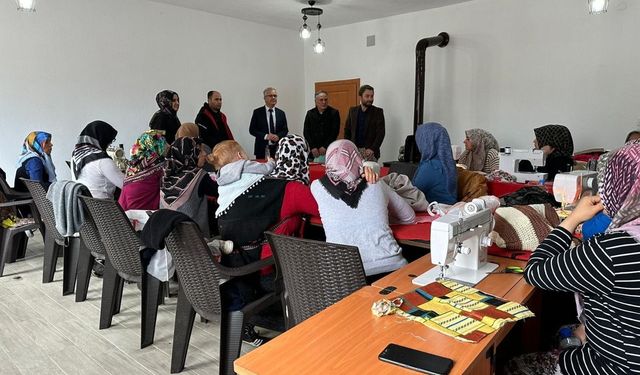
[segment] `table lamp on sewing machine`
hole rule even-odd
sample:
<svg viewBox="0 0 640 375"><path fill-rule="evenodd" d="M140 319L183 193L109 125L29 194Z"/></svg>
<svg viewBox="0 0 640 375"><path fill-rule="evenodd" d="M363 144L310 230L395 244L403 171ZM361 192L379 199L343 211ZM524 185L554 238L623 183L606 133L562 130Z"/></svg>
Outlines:
<svg viewBox="0 0 640 375"><path fill-rule="evenodd" d="M595 195L598 189L597 173L594 171L583 170L585 171L574 171L566 173L559 173L555 176L553 184L553 192L555 200L561 203L563 210L575 206L580 198L584 196Z"/></svg>
<svg viewBox="0 0 640 375"><path fill-rule="evenodd" d="M545 160L544 155L542 150L528 149L511 149L510 147L501 148L499 155L499 169L508 173L516 177L517 182L521 182L546 180L547 174L543 173L535 172L536 167L540 166L544 166ZM530 170L525 170L524 165L528 166Z"/></svg>
<svg viewBox="0 0 640 375"><path fill-rule="evenodd" d="M468 203L462 209L454 209L432 222L431 229L431 261L436 266L412 280L413 284L420 285L426 285L441 278L449 279L475 285L497 268L497 264L487 262L487 248L491 243L490 234L493 227L493 212L478 198Z"/></svg>

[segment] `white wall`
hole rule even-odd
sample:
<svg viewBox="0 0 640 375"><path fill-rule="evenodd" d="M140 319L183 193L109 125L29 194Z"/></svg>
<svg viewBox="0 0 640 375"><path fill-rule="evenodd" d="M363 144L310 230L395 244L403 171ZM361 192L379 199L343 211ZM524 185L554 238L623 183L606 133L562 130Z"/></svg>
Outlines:
<svg viewBox="0 0 640 375"><path fill-rule="evenodd" d="M534 127L550 123L566 124L572 131L576 150L599 146L611 148L622 143L627 133L637 127L640 109L640 1L611 0L608 14L597 16L588 15L585 0L518 0L476 0L467 3L323 30L327 48L323 56L314 55L309 44L305 49L305 93L312 93L315 81L358 78L376 88L375 103L385 109L387 135L383 145L383 160L395 159L399 147L412 129L413 115L415 45L418 40L445 31L451 35L450 45L443 49L432 47L427 50L427 88L424 121L439 121L448 128L453 142L461 145L465 129L479 127L492 131L501 144L520 148L532 146ZM375 47L365 47L366 35L375 35ZM305 96L307 108L313 106L311 94Z"/></svg>
<svg viewBox="0 0 640 375"><path fill-rule="evenodd" d="M292 130L299 130L304 117L302 45L296 32L143 0L67 0L62 1L39 1L35 15L17 12L13 1L0 1L0 147L0 164L12 182L17 157L25 136L32 130L44 130L53 134L54 160L60 177L69 179L69 172L63 160L68 160L78 134L87 123L96 119L106 120L120 131L115 143L123 143L127 150L138 135L147 128L150 117L157 109L154 96L162 89L172 89L180 94L181 105L178 115L182 122L192 122L208 91L214 89L222 91L223 107L235 136L249 152L253 152L253 139L247 130L253 108L263 105L262 89L268 85L279 89L279 107L285 110Z"/></svg>

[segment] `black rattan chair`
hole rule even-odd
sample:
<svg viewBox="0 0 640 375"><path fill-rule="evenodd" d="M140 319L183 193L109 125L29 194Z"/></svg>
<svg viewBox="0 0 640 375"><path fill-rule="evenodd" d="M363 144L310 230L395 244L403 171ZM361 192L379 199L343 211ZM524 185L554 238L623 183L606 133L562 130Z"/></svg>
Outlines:
<svg viewBox="0 0 640 375"><path fill-rule="evenodd" d="M230 268L222 266L214 260L211 251L206 244L196 223L186 222L177 225L167 237L165 243L173 258L180 283L174 333L171 367L171 373L177 373L184 369L187 352L196 312L204 318L210 320L221 313L221 328L219 370L219 374L234 374L233 362L240 355L242 330L245 319L273 304L279 302L278 292L270 293L247 305L239 311L227 311L222 307L220 288L221 279L246 275L256 272L266 266L273 264L273 258L264 259L239 268Z"/></svg>
<svg viewBox="0 0 640 375"><path fill-rule="evenodd" d="M79 252L80 243L79 239L68 243L66 239L57 231L55 224L55 220L52 203L46 197L46 191L40 182L26 179L22 179L25 185L30 192L39 213L39 217L45 228L44 246L43 283L47 283L53 281L58 255L62 249L64 257L63 280L63 295L71 294L74 292L75 284L77 261L77 256Z"/></svg>
<svg viewBox="0 0 640 375"><path fill-rule="evenodd" d="M37 221L17 227L5 228L0 228L0 277L3 275L5 264L14 262L16 259L24 257L28 238L25 234L25 231L38 229L41 224ZM1 203L0 204L0 208L13 207L17 207L23 205L33 205L33 201L30 199Z"/></svg>
<svg viewBox="0 0 640 375"><path fill-rule="evenodd" d="M91 274L95 259L99 259L104 260L106 255L106 251L94 221L84 206L85 212L85 221L80 230L80 236L82 243L78 260L76 295L76 302L80 302L85 301L87 296ZM119 311L119 306L115 311Z"/></svg>
<svg viewBox="0 0 640 375"><path fill-rule="evenodd" d="M154 339L156 318L160 296L161 281L150 275L143 269L139 251L141 243L129 220L118 203L110 199L98 199L84 196L80 197L97 228L106 253L100 317L100 329L110 328L114 313L118 312L121 299L124 280L142 283L141 320L141 348L151 345Z"/></svg>
<svg viewBox="0 0 640 375"><path fill-rule="evenodd" d="M278 235L271 232L264 233L270 244L276 260L276 268L278 273L282 275L284 282L283 304L285 311L285 321L287 328L291 328L366 285L365 274L358 248L353 246L342 245Z"/></svg>

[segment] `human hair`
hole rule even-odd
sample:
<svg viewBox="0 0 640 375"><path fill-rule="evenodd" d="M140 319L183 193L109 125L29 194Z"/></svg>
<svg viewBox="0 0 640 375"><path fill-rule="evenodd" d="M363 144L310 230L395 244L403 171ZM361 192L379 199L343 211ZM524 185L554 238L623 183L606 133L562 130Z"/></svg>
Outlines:
<svg viewBox="0 0 640 375"><path fill-rule="evenodd" d="M211 90L213 91L208 91L207 95L207 99L210 100L212 96L215 91Z"/></svg>
<svg viewBox="0 0 640 375"><path fill-rule="evenodd" d="M359 96L362 96L366 90L369 90L374 91L374 88L371 86L366 84L361 86L358 92L359 92Z"/></svg>
<svg viewBox="0 0 640 375"><path fill-rule="evenodd" d="M314 98L316 98L321 95L323 94L328 96L328 93L325 91L323 90L319 90L321 91L317 91L314 95Z"/></svg>
<svg viewBox="0 0 640 375"><path fill-rule="evenodd" d="M267 95L268 93L272 91L276 91L276 89L272 87L268 87L263 90L263 97Z"/></svg>
<svg viewBox="0 0 640 375"><path fill-rule="evenodd" d="M628 142L635 137L636 139L640 138L640 131L636 130L629 132L626 138L625 143Z"/></svg>
<svg viewBox="0 0 640 375"><path fill-rule="evenodd" d="M220 170L224 166L234 161L238 153L246 154L243 148L237 141L233 140L226 140L217 144L213 149L211 153L207 156L207 160L216 170Z"/></svg>

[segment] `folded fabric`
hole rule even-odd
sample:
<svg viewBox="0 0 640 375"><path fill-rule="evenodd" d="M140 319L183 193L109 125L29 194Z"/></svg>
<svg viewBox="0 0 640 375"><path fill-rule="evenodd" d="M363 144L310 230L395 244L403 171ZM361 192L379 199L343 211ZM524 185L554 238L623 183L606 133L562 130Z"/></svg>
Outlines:
<svg viewBox="0 0 640 375"><path fill-rule="evenodd" d="M474 199L488 194L487 179L483 174L458 167L457 172L458 178L457 182L458 196L458 201L469 202Z"/></svg>
<svg viewBox="0 0 640 375"><path fill-rule="evenodd" d="M538 246L547 236L555 226L559 225L560 220L554 208L548 204L534 204L509 207L501 207L496 210L494 215L495 225L491 237L494 243L499 247L514 250L526 250L531 251L537 248Z"/></svg>
<svg viewBox="0 0 640 375"><path fill-rule="evenodd" d="M61 180L52 183L49 187L46 198L52 202L57 231L64 237L68 237L72 236L79 231L84 221L84 211L78 198L78 194L89 195L89 189L83 184L68 180Z"/></svg>
<svg viewBox="0 0 640 375"><path fill-rule="evenodd" d="M390 173L381 179L393 190L410 204L414 211L418 212L422 212L426 211L429 203L426 198L423 192L414 186L407 175L396 173Z"/></svg>
<svg viewBox="0 0 640 375"><path fill-rule="evenodd" d="M535 316L527 307L517 303L506 301L484 293L476 289L459 284L449 280L441 280L422 287L398 297L393 303L396 307L393 311L394 313L415 321L457 340L476 343L508 323Z"/></svg>

